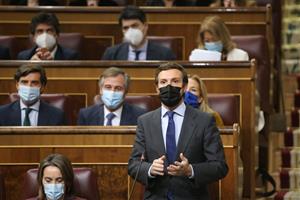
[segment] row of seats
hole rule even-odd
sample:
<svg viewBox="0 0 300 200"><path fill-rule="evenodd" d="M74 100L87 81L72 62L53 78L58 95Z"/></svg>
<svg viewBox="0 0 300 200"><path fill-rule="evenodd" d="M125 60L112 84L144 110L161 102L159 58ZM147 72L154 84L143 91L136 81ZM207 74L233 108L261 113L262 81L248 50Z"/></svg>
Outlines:
<svg viewBox="0 0 300 200"><path fill-rule="evenodd" d="M230 94L209 94L208 97L209 105L216 111L220 114L223 120L224 124L230 126L234 123L240 123L241 113L240 103L241 99L240 95ZM70 124L75 125L77 120L77 115L81 107L84 107L84 105L78 105L76 101L77 100L73 101L71 96L69 96L62 94L42 94L41 98L48 103L58 108L62 109L66 112L68 120ZM145 96L126 96L125 102L133 104L145 109L145 110L149 111L153 110L157 108L161 105L158 96L152 96L149 95ZM6 103L15 101L19 99L18 93L11 93ZM100 103L99 96L94 97L96 103Z"/></svg>
<svg viewBox="0 0 300 200"><path fill-rule="evenodd" d="M100 199L100 195L98 189L97 179L97 175L94 173L92 169L88 168L74 168L74 187L76 195L85 199L92 200L98 200ZM35 197L38 195L38 184L37 180L38 170L37 168L33 169L30 169L25 173L23 178L22 197L23 200ZM0 172L0 200L5 200L6 198L5 193L6 195L5 186L5 179L4 174Z"/></svg>

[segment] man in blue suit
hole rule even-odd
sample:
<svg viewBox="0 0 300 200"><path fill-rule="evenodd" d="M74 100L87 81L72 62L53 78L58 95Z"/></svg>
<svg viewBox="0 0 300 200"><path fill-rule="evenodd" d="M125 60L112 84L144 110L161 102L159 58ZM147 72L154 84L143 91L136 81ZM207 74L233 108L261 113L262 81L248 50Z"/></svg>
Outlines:
<svg viewBox="0 0 300 200"><path fill-rule="evenodd" d="M119 24L122 28L122 30L124 37L124 42L115 46L107 48L102 57L102 60L127 60L131 61L138 60L175 60L176 58L171 49L165 47L157 44L151 41L147 40L148 25L146 21L146 15L142 10L135 6L128 6L124 8L119 17Z"/></svg>
<svg viewBox="0 0 300 200"><path fill-rule="evenodd" d="M33 48L23 51L18 54L17 59L22 60L75 60L79 59L78 53L70 49L65 48L61 46L57 43L57 38L58 40L60 30L59 29L59 22L55 14L42 12L32 18L30 28L32 37L35 44Z"/></svg>
<svg viewBox="0 0 300 200"><path fill-rule="evenodd" d="M207 185L226 176L228 169L225 158L222 142L213 116L207 113L205 113L184 104L183 97L187 86L188 80L187 73L183 67L176 63L167 63L159 66L155 74L155 83L162 105L161 107L142 116L138 120L135 142L133 148L128 164L128 172L131 177L135 178L145 186L144 199L155 200L210 200L207 189Z"/></svg>
<svg viewBox="0 0 300 200"><path fill-rule="evenodd" d="M0 106L0 126L38 126L61 125L66 125L65 115L63 111L48 104L44 102L40 99L40 94L43 92L47 82L47 79L45 71L41 66L37 65L23 65L15 72L14 78L16 82L16 86L20 99L11 103L6 105Z"/></svg>
<svg viewBox="0 0 300 200"><path fill-rule="evenodd" d="M81 109L79 113L78 125L101 125L108 126L131 125L137 125L137 118L141 115L145 113L145 110L136 106L125 103L124 99L128 90L130 79L128 75L124 71L119 68L112 67L105 70L100 77L99 84L100 90L101 104L96 104L87 108Z"/></svg>

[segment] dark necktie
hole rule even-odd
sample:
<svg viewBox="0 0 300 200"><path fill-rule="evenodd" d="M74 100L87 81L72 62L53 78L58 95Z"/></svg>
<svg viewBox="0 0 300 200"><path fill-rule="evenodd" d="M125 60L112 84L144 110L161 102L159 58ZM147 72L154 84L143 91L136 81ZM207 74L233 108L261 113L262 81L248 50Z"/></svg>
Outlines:
<svg viewBox="0 0 300 200"><path fill-rule="evenodd" d="M142 51L134 51L135 53L135 60L139 60L139 56L141 52Z"/></svg>
<svg viewBox="0 0 300 200"><path fill-rule="evenodd" d="M176 154L176 147L175 130L175 124L173 119L174 113L173 111L168 111L167 114L169 118L168 123L167 131L166 136L166 140L167 158L169 164L170 164L174 163Z"/></svg>
<svg viewBox="0 0 300 200"><path fill-rule="evenodd" d="M33 109L31 108L27 108L29 107L25 108L25 117L23 122L23 126L30 126L31 125L30 121L29 114Z"/></svg>
<svg viewBox="0 0 300 200"><path fill-rule="evenodd" d="M110 113L106 115L107 121L106 126L112 126L112 120L116 115L114 113Z"/></svg>

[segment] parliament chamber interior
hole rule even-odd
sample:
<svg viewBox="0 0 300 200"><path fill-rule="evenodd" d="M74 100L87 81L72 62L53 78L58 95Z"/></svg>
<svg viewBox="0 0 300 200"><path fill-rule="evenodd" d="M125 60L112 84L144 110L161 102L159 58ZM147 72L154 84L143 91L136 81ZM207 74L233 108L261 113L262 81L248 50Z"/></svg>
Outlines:
<svg viewBox="0 0 300 200"><path fill-rule="evenodd" d="M138 176L143 171L148 158L144 155L148 149L155 151L155 147L146 147L140 158L140 164L134 176L129 174L131 157L134 153L135 143L140 131L141 116L132 124L121 124L117 125L107 123L108 119L84 125L81 120L85 111L102 106L102 112L107 112L102 85L108 68L120 69L130 77L129 89L125 83L125 93L122 100L124 112L125 105L133 105L147 112L143 116L165 105L160 95L156 74L158 67L170 63L182 66L189 76L188 83L192 75L197 75L206 86L207 97L202 99L211 109L219 114L223 124L217 127L228 169L226 176L203 186L208 192L208 199L217 200L255 199L264 200L294 200L300 198L300 173L299 169L300 157L298 140L300 121L300 110L299 19L300 2L296 0L206 0L159 1L139 0L96 0L92 1L70 0L53 1L41 0L0 0L0 200L35 199L46 199L46 193L41 195L46 188L41 181L40 172L43 161L50 155L61 154L68 158L73 168L71 185L76 197L91 200L137 200L144 199L154 190L151 186L142 184ZM22 84L16 76L21 66L39 66L45 70L47 79L38 95L40 108L36 125L15 124L10 120L14 113L3 110L18 101L20 117L15 120L26 118L21 92ZM212 15L223 21L229 32L227 39L235 48L247 53L248 59L231 59L221 50L218 60L205 59L211 51L206 47L206 34L203 23ZM66 120L63 125L46 124L39 125L43 102L53 109L63 111ZM127 30L124 23L136 18L120 18L128 6L132 6L146 15L145 21L141 21L142 31L133 32L141 25L134 25ZM59 25L54 21L49 22L51 29L39 34L37 28L41 19L33 19L41 13L53 13L57 18ZM144 50L139 55L129 43L129 30L135 37L132 42L137 41L141 33L148 49L153 45L152 51ZM203 60L193 60L191 54L201 48L201 39L206 53ZM37 42L40 35L44 35L45 44L53 42L56 46L53 51L46 50ZM61 170L65 185L65 196L56 199L67 199L67 179ZM173 54L172 59L165 59L167 48ZM226 33L222 32L219 39L224 42ZM197 170L195 166L191 162L192 170ZM119 56L124 49L126 55ZM77 52L71 59L71 52ZM44 115L54 116L53 112ZM151 183L153 177L147 177ZM185 177L185 181L193 181ZM180 98L185 99L186 93ZM157 56L150 57L150 53ZM190 199L183 197L177 199Z"/></svg>

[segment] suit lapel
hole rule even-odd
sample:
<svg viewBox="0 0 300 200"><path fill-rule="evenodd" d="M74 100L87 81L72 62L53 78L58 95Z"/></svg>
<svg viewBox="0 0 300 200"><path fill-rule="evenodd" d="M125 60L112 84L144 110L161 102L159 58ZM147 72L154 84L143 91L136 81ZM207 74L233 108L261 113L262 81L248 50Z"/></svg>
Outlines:
<svg viewBox="0 0 300 200"><path fill-rule="evenodd" d="M118 59L121 60L128 60L129 45L128 43L124 43L124 45L121 45L120 49L118 53Z"/></svg>
<svg viewBox="0 0 300 200"><path fill-rule="evenodd" d="M155 142L153 145L157 146L153 149L157 149L159 155L166 155L166 151L164 143L163 135L162 131L161 116L161 108L155 110L152 117L153 126L151 127L152 131L151 132L153 139Z"/></svg>
<svg viewBox="0 0 300 200"><path fill-rule="evenodd" d="M21 111L20 106L20 102L18 99L18 102L17 100L13 106L13 110L11 114L11 118L8 123L9 124L13 123L15 121L17 126L21 126L22 125L21 120Z"/></svg>
<svg viewBox="0 0 300 200"><path fill-rule="evenodd" d="M132 124L129 122L133 121L131 119L133 113L131 113L128 109L128 107L126 103L124 103L123 106L122 113L121 111L121 116L120 125L125 125Z"/></svg>
<svg viewBox="0 0 300 200"><path fill-rule="evenodd" d="M157 60L157 57L155 55L157 50L153 49L153 47L151 41L148 41L148 45L147 49L146 60Z"/></svg>
<svg viewBox="0 0 300 200"><path fill-rule="evenodd" d="M62 49L60 45L57 45L57 50L54 56L54 60L64 60L64 57Z"/></svg>
<svg viewBox="0 0 300 200"><path fill-rule="evenodd" d="M48 124L47 122L48 116L47 118L48 113L45 109L45 104L41 99L40 104L38 115L38 121L37 125L40 126L46 125Z"/></svg>
<svg viewBox="0 0 300 200"><path fill-rule="evenodd" d="M92 116L92 119L94 119L97 121L92 124L96 124L102 126L104 125L104 104L102 104L101 103L100 108L96 109L95 110L94 116Z"/></svg>
<svg viewBox="0 0 300 200"><path fill-rule="evenodd" d="M180 135L177 146L176 158L178 158L180 153L184 153L186 147L187 147L190 140L194 132L195 126L196 125L194 120L193 119L193 112L192 112L190 107L188 106L187 105L186 109L182 126L181 130Z"/></svg>

